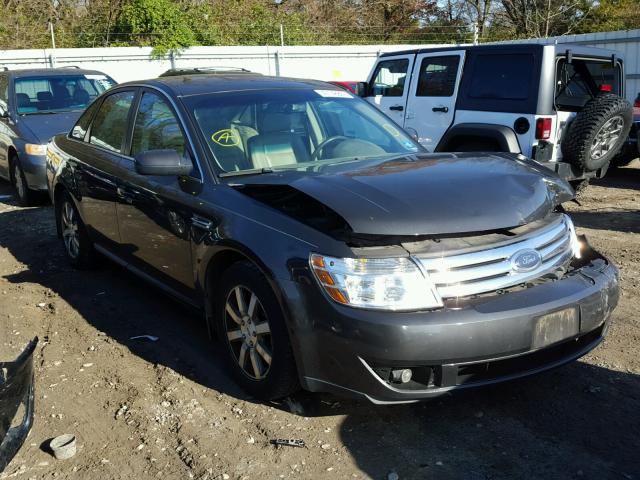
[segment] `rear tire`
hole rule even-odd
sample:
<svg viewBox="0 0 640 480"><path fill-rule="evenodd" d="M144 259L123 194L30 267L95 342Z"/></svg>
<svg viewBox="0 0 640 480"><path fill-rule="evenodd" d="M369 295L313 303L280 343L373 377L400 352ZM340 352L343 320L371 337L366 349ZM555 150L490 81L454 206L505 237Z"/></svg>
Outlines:
<svg viewBox="0 0 640 480"><path fill-rule="evenodd" d="M236 382L250 395L261 400L272 400L285 397L299 390L299 386L295 361L281 307L270 285L257 267L248 261L242 261L232 265L223 273L221 282L215 293L214 308L217 317L216 326L218 337L224 345L225 357L229 368Z"/></svg>
<svg viewBox="0 0 640 480"><path fill-rule="evenodd" d="M29 187L18 157L13 155L10 161L11 175L10 173L11 182L14 188L17 201L20 206L25 207L29 207L35 205L36 201L36 192L32 191Z"/></svg>
<svg viewBox="0 0 640 480"><path fill-rule="evenodd" d="M629 133L631 127L633 111L630 102L616 95L610 94L601 94L588 102L569 127L561 146L564 160L573 164L587 172L598 170L603 167L617 155Z"/></svg>
<svg viewBox="0 0 640 480"><path fill-rule="evenodd" d="M81 269L89 269L95 267L96 254L83 222L72 198L67 192L63 192L56 204L56 219L60 228L64 245L64 248L67 259L74 268Z"/></svg>

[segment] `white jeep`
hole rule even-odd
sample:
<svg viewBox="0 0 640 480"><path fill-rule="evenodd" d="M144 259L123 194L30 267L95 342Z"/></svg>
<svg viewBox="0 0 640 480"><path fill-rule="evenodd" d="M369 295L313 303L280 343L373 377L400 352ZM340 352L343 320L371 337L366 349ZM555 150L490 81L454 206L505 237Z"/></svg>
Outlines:
<svg viewBox="0 0 640 480"><path fill-rule="evenodd" d="M518 43L512 44L469 46L413 50L382 54L371 71L367 84L360 84L359 94L387 114L413 135L430 151L493 151L519 153L534 159L576 185L584 184L590 178L604 176L612 158L619 152L628 135L632 120L632 106L624 98L624 71L622 58L613 51L568 44L553 44Z"/></svg>

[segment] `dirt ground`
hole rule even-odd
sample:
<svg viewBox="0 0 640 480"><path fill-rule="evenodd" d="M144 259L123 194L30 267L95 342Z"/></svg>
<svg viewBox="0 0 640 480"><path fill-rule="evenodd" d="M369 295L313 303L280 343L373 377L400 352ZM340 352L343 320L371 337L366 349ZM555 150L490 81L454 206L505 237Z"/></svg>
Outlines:
<svg viewBox="0 0 640 480"><path fill-rule="evenodd" d="M0 357L9 361L35 334L41 338L35 356L37 390L35 425L25 445L0 478L145 479L149 478L242 479L314 478L325 479L573 479L640 479L640 328L638 310L640 301L640 164L620 170L587 189L581 205L569 205L580 231L621 268L622 295L609 336L602 346L572 365L529 379L412 405L382 407L326 395L301 394L281 404L260 404L246 397L227 376L198 316L107 261L94 272L76 272L67 265L55 231L51 206L26 209L16 207L7 184L0 183ZM57 461L45 451L46 440L63 433L74 433L78 439L78 452L71 460ZM304 439L307 448L276 448L268 443L273 438ZM145 334L160 337L157 341L130 339Z"/></svg>

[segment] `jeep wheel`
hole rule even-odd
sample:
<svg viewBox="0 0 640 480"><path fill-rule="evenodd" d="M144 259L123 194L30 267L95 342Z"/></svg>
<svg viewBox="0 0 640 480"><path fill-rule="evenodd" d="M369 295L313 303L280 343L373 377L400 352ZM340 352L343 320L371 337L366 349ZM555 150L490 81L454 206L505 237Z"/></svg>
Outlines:
<svg viewBox="0 0 640 480"><path fill-rule="evenodd" d="M271 400L285 397L298 390L297 370L282 311L277 299L268 282L257 268L249 262L240 262L231 266L223 275L221 284L217 291L215 303L218 316L217 326L219 339L225 344L225 356L236 382L251 395L262 400Z"/></svg>
<svg viewBox="0 0 640 480"><path fill-rule="evenodd" d="M586 103L583 110L579 112L567 132L561 146L564 159L586 171L595 171L605 166L619 151L628 135L632 121L632 107L628 101L616 95L610 94L599 95Z"/></svg>
<svg viewBox="0 0 640 480"><path fill-rule="evenodd" d="M23 207L33 206L35 203L35 193L29 188L18 157L14 155L11 159L10 163L11 167L11 181L13 185L19 205Z"/></svg>

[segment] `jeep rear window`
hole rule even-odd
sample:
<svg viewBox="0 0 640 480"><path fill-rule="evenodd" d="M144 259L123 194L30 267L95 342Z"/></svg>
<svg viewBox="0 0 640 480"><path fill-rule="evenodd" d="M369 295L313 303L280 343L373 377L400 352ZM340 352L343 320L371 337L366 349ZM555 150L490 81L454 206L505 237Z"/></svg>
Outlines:
<svg viewBox="0 0 640 480"><path fill-rule="evenodd" d="M471 82L468 97L476 99L524 100L528 98L531 84L534 61L533 55L529 54L480 54L475 61L474 70L471 74Z"/></svg>
<svg viewBox="0 0 640 480"><path fill-rule="evenodd" d="M608 92L620 95L621 91L621 71L619 62L614 68L610 61L573 59L572 63L567 63L565 58L558 60L556 72L556 88L555 101L557 109L563 111L580 111L586 103L601 92Z"/></svg>

